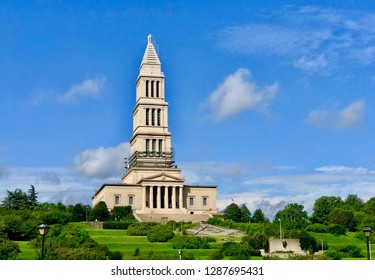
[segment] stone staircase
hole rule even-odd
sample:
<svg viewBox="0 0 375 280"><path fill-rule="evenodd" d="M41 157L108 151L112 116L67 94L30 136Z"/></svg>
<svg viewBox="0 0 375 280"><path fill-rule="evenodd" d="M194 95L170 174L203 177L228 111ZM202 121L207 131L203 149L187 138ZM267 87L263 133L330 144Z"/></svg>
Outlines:
<svg viewBox="0 0 375 280"><path fill-rule="evenodd" d="M133 214L138 221L143 222L151 222L164 223L168 221L185 222L206 222L210 217L211 219L212 215L208 213L196 214L192 214L180 212L181 213L133 213Z"/></svg>

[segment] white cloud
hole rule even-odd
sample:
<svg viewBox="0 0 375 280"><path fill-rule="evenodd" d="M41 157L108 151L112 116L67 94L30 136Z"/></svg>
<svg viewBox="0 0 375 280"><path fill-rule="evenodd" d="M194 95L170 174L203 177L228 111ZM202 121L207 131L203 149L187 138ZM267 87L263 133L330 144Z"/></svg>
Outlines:
<svg viewBox="0 0 375 280"><path fill-rule="evenodd" d="M74 85L66 92L58 97L58 101L62 103L70 103L75 101L80 98L87 98L85 97L95 98L99 97L100 94L105 84L106 80L107 79L103 76L99 76L93 79L87 79L82 82L82 83Z"/></svg>
<svg viewBox="0 0 375 280"><path fill-rule="evenodd" d="M330 73L332 69L346 65L350 66L349 71L353 68L353 63L362 64L371 64L375 62L375 19L374 14L357 10L336 10L310 6L299 8L292 5L276 11L266 11L273 16L260 16L256 23L251 22L240 25L230 26L225 28L219 32L219 45L225 49L246 55L270 55L283 56L289 61L294 61L293 65L298 69L320 73ZM326 69L328 71L316 71ZM272 22L267 21L272 18Z"/></svg>
<svg viewBox="0 0 375 280"><path fill-rule="evenodd" d="M294 63L295 67L299 68L303 70L310 71L314 71L312 72L318 71L324 68L328 65L328 63L324 55L321 55L313 59L308 59L305 55L302 57Z"/></svg>
<svg viewBox="0 0 375 280"><path fill-rule="evenodd" d="M372 174L375 172L371 171L370 171L366 168L360 167L356 167L356 168L339 165L326 165L328 166L324 166L316 168L315 170L318 171L329 174L360 174L358 175L365 174Z"/></svg>
<svg viewBox="0 0 375 280"><path fill-rule="evenodd" d="M115 147L101 147L94 149L89 149L81 153L75 157L75 166L80 173L87 177L92 178L109 178L113 176L121 177L121 175L124 171L124 158L128 156L130 146L128 142L122 143Z"/></svg>
<svg viewBox="0 0 375 280"><path fill-rule="evenodd" d="M250 71L246 69L238 69L236 72L226 77L223 83L219 84L216 90L212 92L208 99L208 103L211 109L212 117L216 120L221 120L229 117L237 113L247 110L253 110L262 112L266 111L272 101L275 97L278 89L278 84L269 85L259 88L253 80L252 82Z"/></svg>
<svg viewBox="0 0 375 280"><path fill-rule="evenodd" d="M343 109L338 111L336 108L330 109L320 109L314 110L310 112L305 120L307 124L315 126L322 128L337 128L344 129L357 127L362 124L362 122L365 112L365 104L363 100L353 102Z"/></svg>

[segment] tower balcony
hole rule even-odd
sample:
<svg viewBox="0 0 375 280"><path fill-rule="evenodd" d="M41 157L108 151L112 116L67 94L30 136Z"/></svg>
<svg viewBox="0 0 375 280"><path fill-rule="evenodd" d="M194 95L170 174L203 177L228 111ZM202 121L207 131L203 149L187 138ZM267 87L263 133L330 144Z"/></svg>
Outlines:
<svg viewBox="0 0 375 280"><path fill-rule="evenodd" d="M174 152L172 148L171 152L167 152L147 151L135 151L129 159L129 169L133 167L138 167L161 168L173 168L175 163L174 158Z"/></svg>

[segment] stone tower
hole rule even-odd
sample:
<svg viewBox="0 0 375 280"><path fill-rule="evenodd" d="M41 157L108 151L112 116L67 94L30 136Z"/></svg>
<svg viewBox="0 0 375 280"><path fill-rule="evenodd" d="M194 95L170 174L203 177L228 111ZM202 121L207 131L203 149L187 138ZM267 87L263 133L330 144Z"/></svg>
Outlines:
<svg viewBox="0 0 375 280"><path fill-rule="evenodd" d="M165 99L165 78L161 68L161 64L152 42L152 36L149 34L147 46L139 70L139 74L136 81L136 100L133 112L133 132L130 141L130 154L126 170L122 177L122 183L110 184L104 184L97 190L92 198L94 207L99 201L105 201L110 210L117 206L131 206L135 217L141 221L151 221L162 222L168 220L202 221L208 219L216 210L216 186L184 185L184 179L181 175L181 170L174 164L173 149L171 143L171 133L168 128L168 104Z"/></svg>

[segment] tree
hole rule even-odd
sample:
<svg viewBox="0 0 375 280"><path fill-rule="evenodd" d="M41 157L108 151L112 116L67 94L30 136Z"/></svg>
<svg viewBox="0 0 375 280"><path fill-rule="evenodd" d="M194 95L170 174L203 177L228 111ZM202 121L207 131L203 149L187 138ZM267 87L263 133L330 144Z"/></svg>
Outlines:
<svg viewBox="0 0 375 280"><path fill-rule="evenodd" d="M13 192L7 190L7 195L3 201L2 204L3 207L8 210L20 210L27 209L29 208L28 195L25 193L20 189L17 189Z"/></svg>
<svg viewBox="0 0 375 280"><path fill-rule="evenodd" d="M289 229L301 229L306 227L308 223L308 215L307 211L303 210L304 206L300 204L295 203L291 203L286 205L284 209L279 211L276 213L274 223L278 223L279 218L282 222L284 228Z"/></svg>
<svg viewBox="0 0 375 280"><path fill-rule="evenodd" d="M247 204L241 204L240 208L241 216L241 222L245 223L249 223L251 220L251 213L247 206L245 205Z"/></svg>
<svg viewBox="0 0 375 280"><path fill-rule="evenodd" d="M375 197L373 197L369 199L365 204L363 209L365 213L371 215L375 215Z"/></svg>
<svg viewBox="0 0 375 280"><path fill-rule="evenodd" d="M241 210L237 204L236 203L232 203L226 207L224 211L224 216L226 219L230 219L234 221L235 222L241 222Z"/></svg>
<svg viewBox="0 0 375 280"><path fill-rule="evenodd" d="M264 223L268 222L268 220L261 209L256 209L254 212L252 219L252 222L255 223Z"/></svg>
<svg viewBox="0 0 375 280"><path fill-rule="evenodd" d="M339 225L344 227L348 230L352 232L356 231L357 222L354 215L353 211L340 208L335 208L329 215L329 223Z"/></svg>
<svg viewBox="0 0 375 280"><path fill-rule="evenodd" d="M28 208L30 209L34 209L38 204L37 197L37 193L34 186L32 185L31 184L29 191L28 189L28 194L27 198L28 202Z"/></svg>
<svg viewBox="0 0 375 280"><path fill-rule="evenodd" d="M304 231L302 231L299 235L298 237L300 242L301 249L305 251L307 251L313 254L313 253L318 251L319 250L319 246L315 238L306 232Z"/></svg>
<svg viewBox="0 0 375 280"><path fill-rule="evenodd" d="M347 208L349 208L355 211L360 211L363 209L364 203L362 199L357 196L359 195L353 194L349 194L344 201L344 206Z"/></svg>
<svg viewBox="0 0 375 280"><path fill-rule="evenodd" d="M322 196L315 201L313 209L312 221L315 223L328 224L329 216L329 215L336 207L340 206L343 202L341 198L340 197L330 196Z"/></svg>
<svg viewBox="0 0 375 280"><path fill-rule="evenodd" d="M105 220L109 217L109 213L110 214L106 204L104 201L100 201L99 203L95 205L90 214L91 219L94 220L104 221Z"/></svg>

